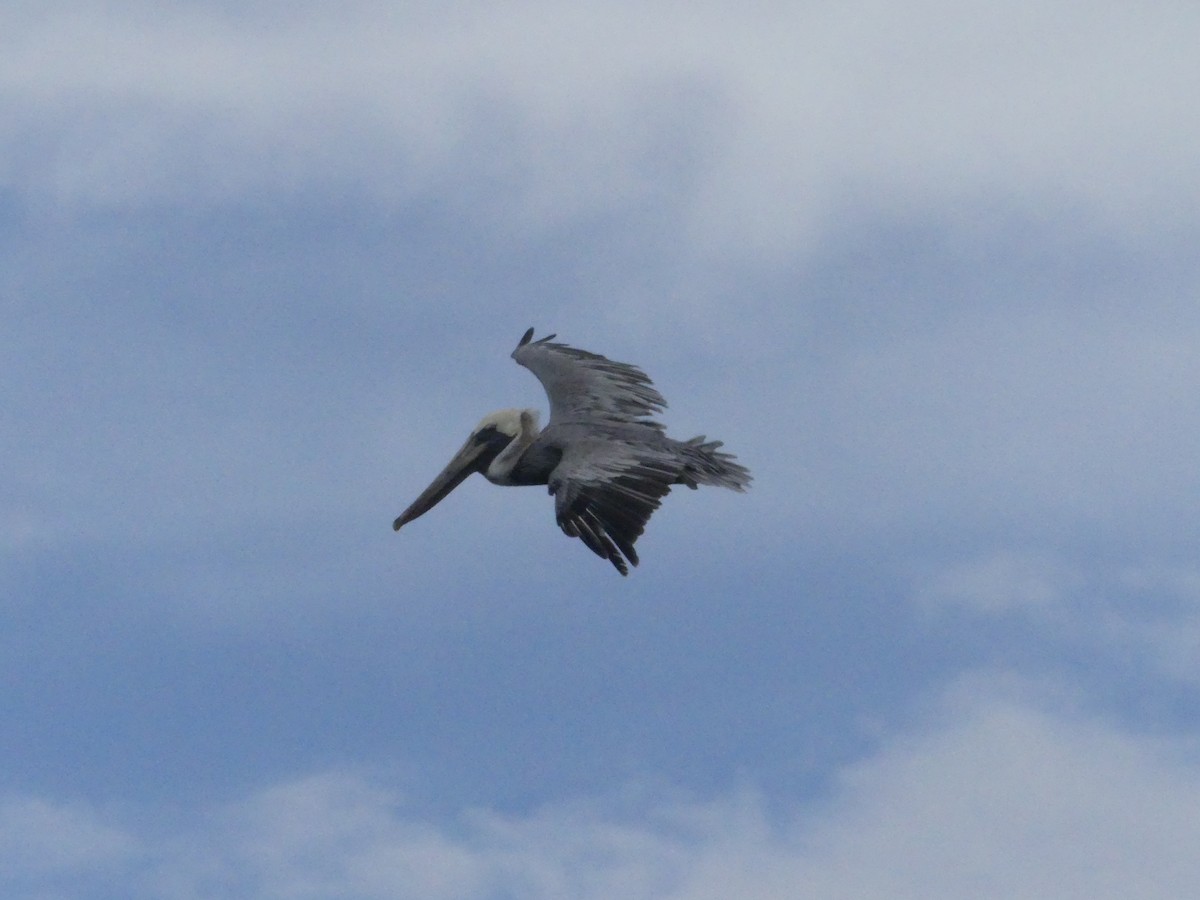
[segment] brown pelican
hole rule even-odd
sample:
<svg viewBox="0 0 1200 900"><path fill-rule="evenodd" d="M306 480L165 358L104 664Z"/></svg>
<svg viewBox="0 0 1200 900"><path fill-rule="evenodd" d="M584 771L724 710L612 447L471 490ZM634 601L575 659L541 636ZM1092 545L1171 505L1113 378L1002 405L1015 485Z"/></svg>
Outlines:
<svg viewBox="0 0 1200 900"><path fill-rule="evenodd" d="M700 483L744 491L752 477L733 455L718 450L723 444L700 436L681 442L666 436L663 425L650 417L665 410L666 402L641 369L553 341L553 334L535 341L530 327L511 356L540 379L550 402L550 422L540 431L536 409L504 409L484 417L449 464L394 523L395 531L432 508L472 473L478 472L497 485L546 485L555 499L556 522L568 536L577 537L598 556L610 561L623 576L628 574L627 562L638 565L634 544L650 517L674 484L696 489Z"/></svg>

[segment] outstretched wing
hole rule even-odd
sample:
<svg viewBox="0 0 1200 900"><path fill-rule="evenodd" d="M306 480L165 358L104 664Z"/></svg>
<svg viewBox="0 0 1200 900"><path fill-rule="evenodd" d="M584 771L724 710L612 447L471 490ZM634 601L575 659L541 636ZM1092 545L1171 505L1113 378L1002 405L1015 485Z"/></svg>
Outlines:
<svg viewBox="0 0 1200 900"><path fill-rule="evenodd" d="M567 536L577 537L597 555L610 561L623 576L628 574L627 561L636 566L639 560L633 544L642 533L647 522L680 474L681 466L677 460L650 447L610 440L591 439L570 444L548 479L549 490L555 497L556 521Z"/></svg>
<svg viewBox="0 0 1200 900"><path fill-rule="evenodd" d="M542 383L550 402L550 426L573 422L596 422L627 423L635 421L661 429L661 424L644 419L663 411L667 404L645 373L636 366L612 361L600 355L552 342L553 334L535 341L530 327L511 357L531 371Z"/></svg>

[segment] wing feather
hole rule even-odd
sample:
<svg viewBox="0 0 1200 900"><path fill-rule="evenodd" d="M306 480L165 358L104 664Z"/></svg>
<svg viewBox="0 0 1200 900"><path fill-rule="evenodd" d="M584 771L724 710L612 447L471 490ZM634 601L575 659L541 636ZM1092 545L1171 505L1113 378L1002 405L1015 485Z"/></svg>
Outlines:
<svg viewBox="0 0 1200 900"><path fill-rule="evenodd" d="M567 423L604 421L615 423L638 422L661 430L663 425L646 419L665 410L666 401L641 369L632 365L613 361L601 355L553 342L554 335L532 341L533 330L529 329L511 357L532 372L544 386L550 403L550 425Z"/></svg>
<svg viewBox="0 0 1200 900"><path fill-rule="evenodd" d="M555 497L556 521L566 535L580 538L586 546L599 556L610 561L623 576L628 574L628 564L637 565L639 561L634 545L648 521L682 471L679 463L651 446L598 440L575 444L568 448L549 478L549 490Z"/></svg>

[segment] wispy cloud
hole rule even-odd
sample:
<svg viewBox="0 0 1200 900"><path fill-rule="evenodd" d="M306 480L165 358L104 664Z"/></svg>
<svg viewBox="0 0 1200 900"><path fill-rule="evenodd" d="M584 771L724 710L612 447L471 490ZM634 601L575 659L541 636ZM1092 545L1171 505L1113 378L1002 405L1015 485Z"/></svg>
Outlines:
<svg viewBox="0 0 1200 900"><path fill-rule="evenodd" d="M977 613L994 615L1014 611L1047 610L1063 603L1063 594L1072 588L1077 575L1064 569L1057 561L1008 552L996 554L982 560L952 565L937 573L917 589L915 598L918 603L934 610L950 606L963 608Z"/></svg>
<svg viewBox="0 0 1200 900"><path fill-rule="evenodd" d="M939 566L916 580L912 600L923 612L935 618L963 613L980 619L1023 621L1032 626L1039 640L1089 648L1095 658L1107 658L1155 677L1195 684L1200 678L1200 571L1160 558L1137 562L1072 558L1063 552L1047 553L1004 551Z"/></svg>
<svg viewBox="0 0 1200 900"><path fill-rule="evenodd" d="M140 853L140 842L125 830L106 820L106 816L81 804L55 803L35 796L0 798L0 884L24 884L41 879L53 880L126 865Z"/></svg>

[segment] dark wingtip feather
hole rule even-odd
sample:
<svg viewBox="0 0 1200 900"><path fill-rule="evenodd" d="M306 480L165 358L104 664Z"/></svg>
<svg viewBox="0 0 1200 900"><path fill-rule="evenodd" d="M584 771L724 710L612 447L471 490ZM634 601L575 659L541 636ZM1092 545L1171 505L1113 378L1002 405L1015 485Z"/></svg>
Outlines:
<svg viewBox="0 0 1200 900"><path fill-rule="evenodd" d="M530 327L524 334L519 343L517 348L524 346L530 342L534 333L534 328Z"/></svg>

